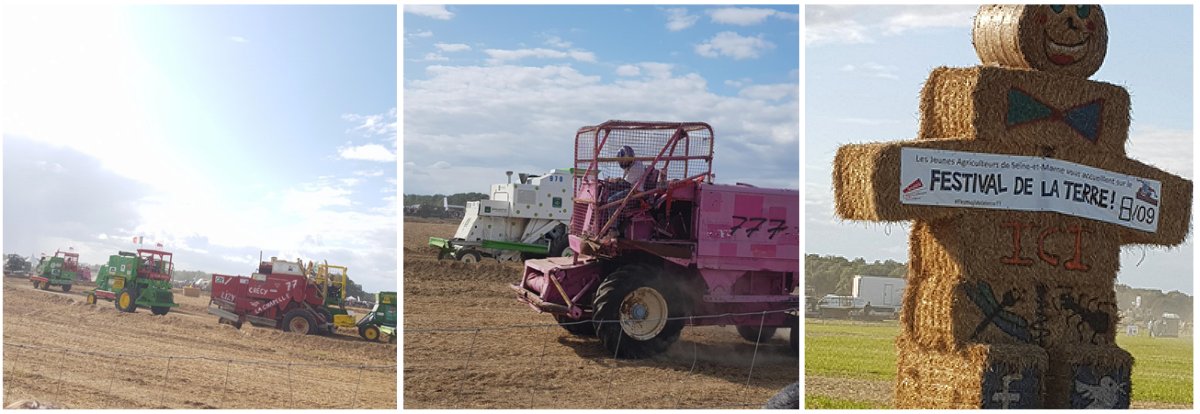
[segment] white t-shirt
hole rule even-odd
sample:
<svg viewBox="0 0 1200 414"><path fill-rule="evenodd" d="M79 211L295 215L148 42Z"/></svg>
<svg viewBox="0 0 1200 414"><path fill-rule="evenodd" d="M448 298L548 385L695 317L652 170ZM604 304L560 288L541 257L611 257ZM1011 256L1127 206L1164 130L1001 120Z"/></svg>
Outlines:
<svg viewBox="0 0 1200 414"><path fill-rule="evenodd" d="M627 182L632 185L636 185L637 183L645 173L646 169L645 168L640 161L635 160L628 169L625 170L623 179Z"/></svg>

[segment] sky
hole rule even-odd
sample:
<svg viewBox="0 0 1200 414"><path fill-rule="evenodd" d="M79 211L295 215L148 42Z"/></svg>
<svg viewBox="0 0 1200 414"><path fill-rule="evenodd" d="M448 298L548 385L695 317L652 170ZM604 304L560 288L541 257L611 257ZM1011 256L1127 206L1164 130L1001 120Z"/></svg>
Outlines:
<svg viewBox="0 0 1200 414"><path fill-rule="evenodd" d="M678 121L706 121L715 129L714 172L718 183L743 182L761 186L799 189L799 10L797 6L408 6L404 14L404 191L408 194L487 192L491 185L506 182L505 170L541 174L553 169L571 167L575 130L609 120Z"/></svg>
<svg viewBox="0 0 1200 414"><path fill-rule="evenodd" d="M809 6L805 9L805 167L806 253L837 255L877 260L907 261L909 224L860 223L841 220L834 216L830 169L837 147L843 144L911 139L916 135L918 123L918 94L931 69L940 66L966 67L980 64L971 43L971 23L978 6ZM1110 37L1104 65L1090 79L1124 86L1131 95L1132 119L1127 155L1188 179L1193 179L1193 27L1191 6L1112 6L1104 6ZM1131 247L1123 248L1118 282L1136 287L1193 292L1192 267L1195 235L1174 249Z"/></svg>
<svg viewBox="0 0 1200 414"><path fill-rule="evenodd" d="M86 263L101 263L117 251L136 249L131 238L141 235L147 248L159 243L175 254L175 269L246 275L255 269L259 254L348 265L351 277L368 291L396 290L397 14L394 6L5 6L3 16L3 252L39 254L74 248Z"/></svg>

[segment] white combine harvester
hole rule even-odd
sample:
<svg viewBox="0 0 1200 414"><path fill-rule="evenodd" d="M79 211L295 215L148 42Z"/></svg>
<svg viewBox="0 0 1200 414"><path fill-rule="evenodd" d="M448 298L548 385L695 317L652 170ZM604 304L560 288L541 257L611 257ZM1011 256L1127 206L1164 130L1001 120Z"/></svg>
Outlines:
<svg viewBox="0 0 1200 414"><path fill-rule="evenodd" d="M474 263L486 257L504 261L518 261L531 257L564 256L572 254L568 247L567 232L573 206L571 169L555 169L542 176L519 174L519 183L512 183L512 171L507 172L510 181L505 184L496 184L491 187L490 199L466 203L462 221L453 238L449 239L430 237L430 245L440 248L438 259L452 258L463 262Z"/></svg>

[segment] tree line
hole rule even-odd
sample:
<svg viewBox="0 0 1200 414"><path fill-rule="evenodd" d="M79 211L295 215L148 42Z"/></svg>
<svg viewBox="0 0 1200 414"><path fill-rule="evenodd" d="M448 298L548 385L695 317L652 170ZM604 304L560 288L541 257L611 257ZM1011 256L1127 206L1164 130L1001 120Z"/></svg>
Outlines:
<svg viewBox="0 0 1200 414"><path fill-rule="evenodd" d="M851 295L854 275L862 275L904 278L907 272L906 263L889 260L868 262L863 258L848 259L840 256L828 255L806 254L804 268L805 272L806 296L822 297L828 294L841 295ZM1178 291L1165 292L1155 289L1135 288L1118 283L1115 287L1118 309L1124 322L1139 322L1161 319L1163 313L1174 313L1186 321L1192 321L1193 309L1192 296ZM1141 297L1140 305L1135 305L1139 296Z"/></svg>

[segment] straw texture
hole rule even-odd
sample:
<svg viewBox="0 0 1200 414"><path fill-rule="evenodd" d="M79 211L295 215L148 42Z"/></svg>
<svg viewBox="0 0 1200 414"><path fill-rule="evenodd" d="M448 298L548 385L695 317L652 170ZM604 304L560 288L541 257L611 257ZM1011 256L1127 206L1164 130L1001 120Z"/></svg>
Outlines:
<svg viewBox="0 0 1200 414"><path fill-rule="evenodd" d="M1083 78L1089 77L1099 69L1103 62L1106 54L1108 35L1104 13L1098 5L1073 5L1053 7L1046 5L1011 5L985 5L980 8L975 19L972 36L975 49L980 59L985 65L1037 70Z"/></svg>

